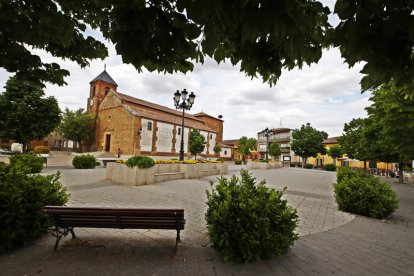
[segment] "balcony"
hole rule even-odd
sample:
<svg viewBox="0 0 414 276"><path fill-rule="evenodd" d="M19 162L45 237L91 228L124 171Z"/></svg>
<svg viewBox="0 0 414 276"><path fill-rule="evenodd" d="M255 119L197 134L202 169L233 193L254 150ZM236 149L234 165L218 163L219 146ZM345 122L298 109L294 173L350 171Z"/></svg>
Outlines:
<svg viewBox="0 0 414 276"><path fill-rule="evenodd" d="M281 147L281 153L290 153L290 147Z"/></svg>
<svg viewBox="0 0 414 276"><path fill-rule="evenodd" d="M269 143L273 142L277 142L290 141L291 139L291 137L289 136L278 136L276 137L269 137L268 142L269 140ZM266 142L266 138L261 137L256 141L261 142Z"/></svg>

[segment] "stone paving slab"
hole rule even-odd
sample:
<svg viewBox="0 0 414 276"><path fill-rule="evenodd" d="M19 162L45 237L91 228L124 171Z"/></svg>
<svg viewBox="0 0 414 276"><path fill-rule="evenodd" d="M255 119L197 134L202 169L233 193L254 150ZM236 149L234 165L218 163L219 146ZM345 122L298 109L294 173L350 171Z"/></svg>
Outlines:
<svg viewBox="0 0 414 276"><path fill-rule="evenodd" d="M49 234L23 248L0 254L0 275L7 275L264 275L307 275L314 274L325 275L329 274L346 275L414 275L414 233L413 229L414 197L414 185L392 185L400 197L400 208L389 220L376 220L337 211L332 195L332 183L335 179L335 175L327 172L290 168L284 168L279 170L253 171L258 180L266 178L268 185L277 189L288 187L285 197L293 207L297 208L301 220L299 230L300 238L287 255L247 264L226 264L218 253L210 247L204 220L205 204L205 190L210 188L209 177L190 181L173 181L138 187L125 186L99 179L92 183L74 184L76 177L84 179L82 173L99 174L99 170L77 173L64 171L63 175L72 175L66 179L74 181L66 184L71 194L70 205L130 207L184 207L187 221L178 250L174 252L175 240L175 231L100 229L75 229L79 238L74 240L66 238L57 252L53 253L54 238Z"/></svg>

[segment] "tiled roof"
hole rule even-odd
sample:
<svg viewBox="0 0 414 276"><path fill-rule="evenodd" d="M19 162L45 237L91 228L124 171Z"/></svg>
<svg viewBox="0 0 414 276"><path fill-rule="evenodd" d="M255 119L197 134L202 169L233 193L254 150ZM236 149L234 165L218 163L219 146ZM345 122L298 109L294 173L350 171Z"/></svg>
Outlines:
<svg viewBox="0 0 414 276"><path fill-rule="evenodd" d="M323 141L323 144L336 144L338 143L337 138L339 138L339 136L335 136L337 137L330 137Z"/></svg>
<svg viewBox="0 0 414 276"><path fill-rule="evenodd" d="M234 139L232 140L223 140L222 143L226 145L233 146L231 145L235 145L239 143L239 139Z"/></svg>
<svg viewBox="0 0 414 276"><path fill-rule="evenodd" d="M111 84L113 84L117 86L116 82L112 79L112 78L106 71L105 69L102 73L101 73L90 82L91 83L92 83L96 81L101 80Z"/></svg>
<svg viewBox="0 0 414 276"><path fill-rule="evenodd" d="M122 100L124 101L124 105L128 108L137 116L145 118L173 124L181 126L182 122L182 113L176 110L172 109L156 104L152 103L139 99L117 92L112 92L116 95ZM185 126L188 127L215 133L216 131L205 125L203 121L189 114L185 114L186 119L184 122ZM141 106L149 107L151 109L145 109ZM161 113L158 111L162 111Z"/></svg>
<svg viewBox="0 0 414 276"><path fill-rule="evenodd" d="M289 132L292 130L289 128L274 128L269 130L271 131L275 134L287 132ZM258 134L259 134L263 133L263 129L262 131L258 132Z"/></svg>
<svg viewBox="0 0 414 276"><path fill-rule="evenodd" d="M179 111L174 109L163 106L146 101L141 99L135 98L131 96L117 92L115 92L121 100L124 100L125 102L141 105L154 109L173 114L177 115L182 116L182 112ZM202 122L204 122L203 121L190 114L186 113L185 114L185 118L188 118Z"/></svg>
<svg viewBox="0 0 414 276"><path fill-rule="evenodd" d="M182 117L180 117L174 114L162 114L161 117L159 112L140 108L138 105L129 105L127 104L126 106L131 109L136 116L139 116L144 118L156 120L162 122L164 122L181 126L182 122ZM188 127L215 133L216 131L213 130L204 124L203 122L191 120L185 120L184 123L186 127Z"/></svg>
<svg viewBox="0 0 414 276"><path fill-rule="evenodd" d="M223 121L223 120L217 117L217 118L208 114L207 114L203 112L200 112L192 115L196 117L202 116L206 116L217 120Z"/></svg>

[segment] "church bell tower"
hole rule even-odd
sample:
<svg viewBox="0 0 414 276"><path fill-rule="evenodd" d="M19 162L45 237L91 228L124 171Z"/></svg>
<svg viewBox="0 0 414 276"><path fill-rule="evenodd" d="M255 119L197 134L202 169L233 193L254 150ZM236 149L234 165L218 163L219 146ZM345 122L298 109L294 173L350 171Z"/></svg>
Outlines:
<svg viewBox="0 0 414 276"><path fill-rule="evenodd" d="M110 91L116 91L118 86L111 76L107 73L105 68L103 72L99 74L99 75L90 82L90 93L87 104L87 113L95 116L98 116L99 110L99 106L102 101L109 92Z"/></svg>

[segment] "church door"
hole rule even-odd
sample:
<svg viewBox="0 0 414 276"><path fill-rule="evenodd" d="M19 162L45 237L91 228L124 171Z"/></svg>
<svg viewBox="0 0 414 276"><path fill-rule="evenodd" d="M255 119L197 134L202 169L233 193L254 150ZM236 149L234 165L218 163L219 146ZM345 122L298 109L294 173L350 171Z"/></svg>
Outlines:
<svg viewBox="0 0 414 276"><path fill-rule="evenodd" d="M108 152L110 151L111 135L109 134L108 133L105 137L105 151Z"/></svg>

